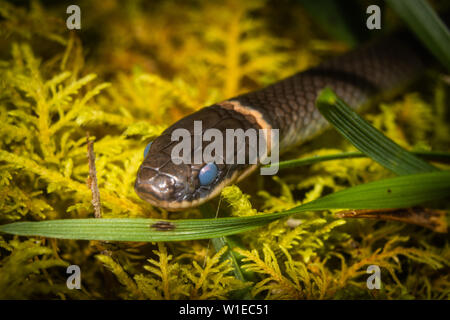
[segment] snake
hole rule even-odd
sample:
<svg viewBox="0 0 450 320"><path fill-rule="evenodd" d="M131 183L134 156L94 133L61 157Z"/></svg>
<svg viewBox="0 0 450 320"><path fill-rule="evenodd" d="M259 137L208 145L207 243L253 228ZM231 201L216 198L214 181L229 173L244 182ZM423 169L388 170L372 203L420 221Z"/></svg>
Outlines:
<svg viewBox="0 0 450 320"><path fill-rule="evenodd" d="M201 120L202 130L216 129L224 133L228 129L267 129L278 129L280 153L295 147L309 140L329 126L316 107L316 99L323 88L330 88L352 108L357 109L376 97L406 85L423 73L428 59L427 55L418 43L410 34L398 33L363 45L341 55L333 57L311 68L293 75L261 89L236 96L200 109L176 122L165 130L145 148L144 159L138 170L135 182L135 190L139 197L153 205L171 211L177 211L195 207L219 195L224 187L238 182L251 174L260 164L260 159L255 163L224 163L204 162L192 164L186 163L175 163L170 156L177 142L172 139L173 132L181 127L194 135L194 123ZM250 142L245 140L245 151L251 148ZM204 140L202 147L208 145Z"/></svg>

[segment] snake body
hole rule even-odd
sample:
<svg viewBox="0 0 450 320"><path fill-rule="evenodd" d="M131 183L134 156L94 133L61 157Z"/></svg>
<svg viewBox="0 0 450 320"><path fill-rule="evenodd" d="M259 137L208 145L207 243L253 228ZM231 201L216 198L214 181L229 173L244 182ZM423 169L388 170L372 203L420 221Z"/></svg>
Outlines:
<svg viewBox="0 0 450 320"><path fill-rule="evenodd" d="M217 174L211 183L206 186L199 184L199 172L207 164L174 164L171 160L171 151L175 144L171 139L172 132L178 128L184 128L194 133L194 121L202 121L203 129L215 128L223 132L227 129L279 129L280 151L284 151L309 139L326 127L327 123L314 105L319 92L326 87L330 87L339 96L354 108L362 105L375 95L391 90L408 82L422 72L425 66L423 53L419 46L408 36L402 34L389 37L381 41L361 47L338 57L333 58L317 66L289 77L265 88L238 96L202 109L176 122L155 139L138 172L135 184L135 190L140 197L154 205L173 211L196 206L218 195L223 187L241 180L256 168L256 164L217 164ZM247 144L245 149L252 147ZM204 142L204 148L209 142Z"/></svg>

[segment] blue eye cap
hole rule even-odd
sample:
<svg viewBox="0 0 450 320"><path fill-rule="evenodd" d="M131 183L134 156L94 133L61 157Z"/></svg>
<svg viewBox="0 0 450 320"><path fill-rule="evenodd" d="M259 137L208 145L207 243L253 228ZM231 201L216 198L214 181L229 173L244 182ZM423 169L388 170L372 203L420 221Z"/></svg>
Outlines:
<svg viewBox="0 0 450 320"><path fill-rule="evenodd" d="M152 141L150 142L149 142L145 148L144 153L144 158L146 157L150 149L151 145L153 141Z"/></svg>
<svg viewBox="0 0 450 320"><path fill-rule="evenodd" d="M215 179L217 175L218 171L217 165L211 162L202 167L199 173L198 178L199 176L200 185L205 186L206 186L212 183Z"/></svg>

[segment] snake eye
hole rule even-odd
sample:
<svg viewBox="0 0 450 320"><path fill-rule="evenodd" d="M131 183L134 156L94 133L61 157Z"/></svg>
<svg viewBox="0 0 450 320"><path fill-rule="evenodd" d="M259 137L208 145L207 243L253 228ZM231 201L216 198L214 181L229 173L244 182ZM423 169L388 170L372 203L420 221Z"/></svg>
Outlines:
<svg viewBox="0 0 450 320"><path fill-rule="evenodd" d="M213 163L209 163L204 166L201 169L198 176L200 181L200 185L205 186L210 184L213 182L217 175L218 170L216 165Z"/></svg>
<svg viewBox="0 0 450 320"><path fill-rule="evenodd" d="M145 148L144 153L144 158L146 157L150 149L151 145L153 141L152 141L150 142L149 142Z"/></svg>

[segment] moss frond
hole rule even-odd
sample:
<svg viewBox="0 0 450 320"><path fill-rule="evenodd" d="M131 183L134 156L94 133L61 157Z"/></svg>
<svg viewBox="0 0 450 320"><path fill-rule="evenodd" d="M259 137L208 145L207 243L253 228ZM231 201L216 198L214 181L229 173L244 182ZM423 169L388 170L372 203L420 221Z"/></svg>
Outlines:
<svg viewBox="0 0 450 320"><path fill-rule="evenodd" d="M52 250L44 245L39 241L32 240L32 239L21 242L16 240L6 242L2 239L0 246L10 252L10 255L3 259L0 265L0 288L2 288L0 295L0 299L24 299L31 295L50 295L57 297L69 292L64 282L61 284L54 284L52 279L46 274L46 269L59 268L63 270L70 264L62 260L52 256Z"/></svg>

